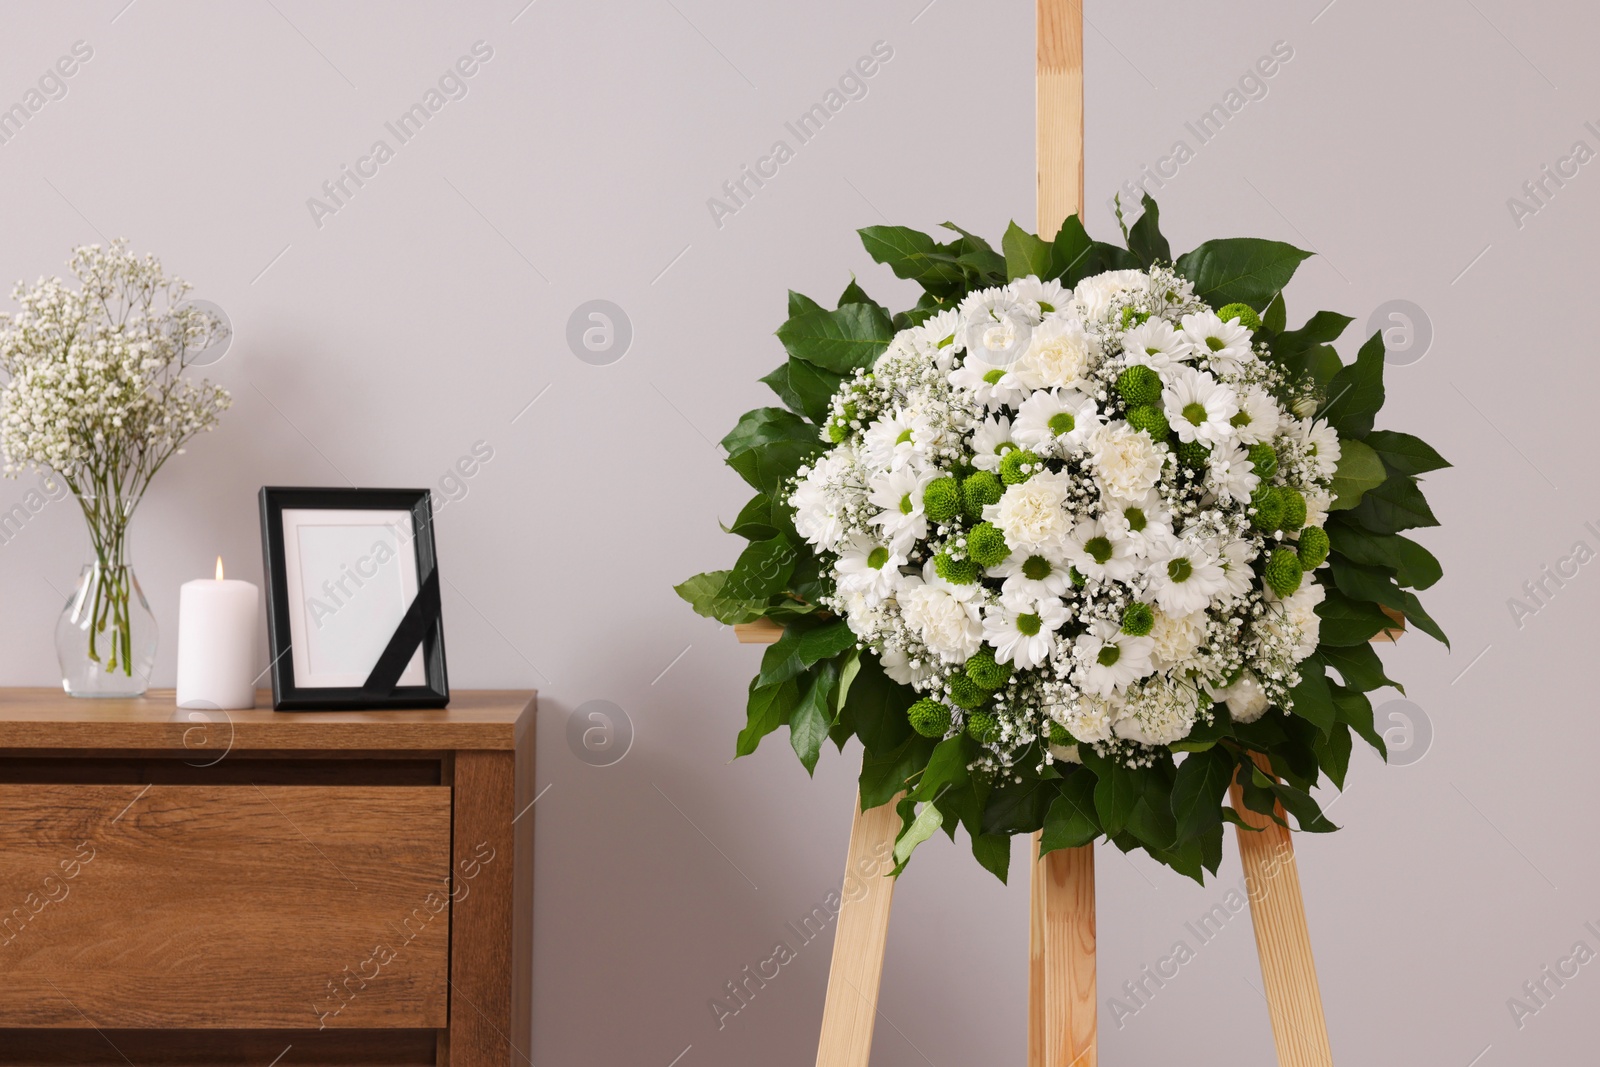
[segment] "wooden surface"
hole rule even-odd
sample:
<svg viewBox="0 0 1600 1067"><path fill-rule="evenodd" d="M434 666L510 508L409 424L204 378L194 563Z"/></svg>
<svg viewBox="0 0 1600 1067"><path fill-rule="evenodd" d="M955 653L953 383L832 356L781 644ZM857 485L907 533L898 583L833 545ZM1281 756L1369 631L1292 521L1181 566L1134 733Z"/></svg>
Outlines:
<svg viewBox="0 0 1600 1067"><path fill-rule="evenodd" d="M1052 851L1033 864L1032 909L1030 932L1030 1061L1051 1067L1095 1067L1097 1060L1096 1004L1096 910L1093 848L1084 847ZM1038 837L1033 838L1036 855Z"/></svg>
<svg viewBox="0 0 1600 1067"><path fill-rule="evenodd" d="M1031 899L1029 989L1029 1067L1093 1067L1096 1062L1096 943L1093 845L1054 852L1039 859L1037 835L1033 836L1033 870ZM1082 213L1084 153L1083 19L1079 0L1037 0L1037 225L1040 236L1051 240L1067 216Z"/></svg>
<svg viewBox="0 0 1600 1067"><path fill-rule="evenodd" d="M893 843L902 822L895 810L898 796L886 804L864 812L855 804L842 892L816 1062L819 1067L866 1067L870 1057L894 882L888 875L893 868Z"/></svg>
<svg viewBox="0 0 1600 1067"><path fill-rule="evenodd" d="M277 1030L255 1031L223 1030L197 1031L85 1029L74 1031L36 1029L0 1031L0 1067L36 1067L40 1064L69 1064L73 1067L150 1067L156 1063L170 1067L268 1067L276 1061L277 1067L430 1067L434 1064L435 1030Z"/></svg>
<svg viewBox="0 0 1600 1067"><path fill-rule="evenodd" d="M762 618L750 623L735 624L734 628L737 640L741 643L766 644L776 643L782 636L784 631L782 626L770 619Z"/></svg>
<svg viewBox="0 0 1600 1067"><path fill-rule="evenodd" d="M1331 1067L1332 1059L1290 831L1276 822L1243 806L1240 786L1232 786L1233 807L1249 825L1261 828L1259 833L1236 827L1241 858L1247 881L1252 918L1279 1067ZM1267 771L1266 761L1257 754L1257 764Z"/></svg>
<svg viewBox="0 0 1600 1067"><path fill-rule="evenodd" d="M1067 215L1082 214L1084 161L1083 20L1080 0L1037 0L1036 148L1038 180L1037 209L1038 232L1045 240L1053 239Z"/></svg>
<svg viewBox="0 0 1600 1067"><path fill-rule="evenodd" d="M337 787L0 784L0 1019L12 1027L197 1028L439 1027L446 1025L451 794L444 787ZM379 944L394 951L388 962L375 957Z"/></svg>
<svg viewBox="0 0 1600 1067"><path fill-rule="evenodd" d="M155 690L137 699L74 699L57 688L0 689L0 754L18 750L109 751L119 750L203 752L231 743L231 751L365 750L370 751L447 751L457 749L514 749L519 723L532 714L534 694L527 691L467 691L454 694L450 708L421 710L287 713L270 710L270 693L258 693L258 708L208 713L212 721L198 720L176 707L172 690Z"/></svg>
<svg viewBox="0 0 1600 1067"><path fill-rule="evenodd" d="M455 754L452 778L457 797L454 820L456 900L452 917L451 988L451 1031L441 1046L441 1064L462 1067L531 1063L531 1048L525 1035L513 1038L513 943L516 854L513 820L515 760L513 753L473 751Z"/></svg>

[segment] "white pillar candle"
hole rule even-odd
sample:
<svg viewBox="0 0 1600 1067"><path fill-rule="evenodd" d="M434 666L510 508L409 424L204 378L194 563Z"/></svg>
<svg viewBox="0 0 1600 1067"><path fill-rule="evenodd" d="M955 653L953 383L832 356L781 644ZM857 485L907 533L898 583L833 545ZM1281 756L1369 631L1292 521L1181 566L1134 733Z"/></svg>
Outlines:
<svg viewBox="0 0 1600 1067"><path fill-rule="evenodd" d="M216 578L184 582L180 592L176 698L179 708L252 709L253 705L260 603L260 589L250 582L224 579L222 561L218 556Z"/></svg>

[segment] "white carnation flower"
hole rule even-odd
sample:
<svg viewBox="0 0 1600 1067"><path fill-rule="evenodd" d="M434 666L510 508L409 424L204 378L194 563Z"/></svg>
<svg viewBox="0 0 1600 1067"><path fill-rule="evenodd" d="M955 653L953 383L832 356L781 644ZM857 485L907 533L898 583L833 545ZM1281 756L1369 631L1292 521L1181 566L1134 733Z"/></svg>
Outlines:
<svg viewBox="0 0 1600 1067"><path fill-rule="evenodd" d="M1152 652L1154 661L1159 668L1165 669L1184 666L1205 640L1206 616L1204 610L1181 615L1155 610L1153 614L1153 624L1149 636L1153 644Z"/></svg>
<svg viewBox="0 0 1600 1067"><path fill-rule="evenodd" d="M920 638L926 647L946 663L963 663L981 647L984 632L978 604L970 600L961 600L951 594L946 587L911 576L904 579L897 597L903 620Z"/></svg>
<svg viewBox="0 0 1600 1067"><path fill-rule="evenodd" d="M1074 521L1067 508L1070 479L1064 474L1040 473L1024 482L1008 486L998 503L984 507L983 517L1001 530L1013 551L1034 552L1051 555L1060 553Z"/></svg>
<svg viewBox="0 0 1600 1067"><path fill-rule="evenodd" d="M1101 489L1110 496L1125 500L1142 500L1156 484L1169 454L1165 446L1154 443L1146 432L1131 428L1124 422L1119 421L1100 428L1089 440L1090 459Z"/></svg>
<svg viewBox="0 0 1600 1067"><path fill-rule="evenodd" d="M1106 321L1109 315L1113 298L1130 289L1147 290L1150 279L1144 272L1135 270L1122 270L1105 272L1082 279L1074 289L1074 298L1080 313L1086 321L1098 323Z"/></svg>

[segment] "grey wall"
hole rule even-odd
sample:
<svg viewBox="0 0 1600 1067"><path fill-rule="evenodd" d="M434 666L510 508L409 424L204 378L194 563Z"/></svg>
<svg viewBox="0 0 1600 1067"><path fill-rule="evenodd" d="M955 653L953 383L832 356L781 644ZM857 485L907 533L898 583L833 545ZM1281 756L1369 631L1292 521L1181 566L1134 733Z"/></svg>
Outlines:
<svg viewBox="0 0 1600 1067"><path fill-rule="evenodd" d="M738 544L718 531L747 495L712 445L744 409L771 401L754 379L776 364L785 288L831 298L855 271L872 292L908 303L909 291L864 257L852 229L889 220L930 228L947 218L990 235L1033 215L1033 7L1024 1L884 0L777 5L698 0L423 3L8 3L0 16L0 101L16 100L79 39L94 56L0 151L0 278L59 271L70 245L126 235L230 313L238 340L214 373L237 398L222 427L162 474L133 527L134 557L166 636L156 680L171 684L178 585L224 554L233 573L260 578L254 491L262 484L435 485L480 440L495 453L439 517L450 660L455 684L541 689L535 1048L538 1065L811 1063L830 949L816 940L719 1031L707 1003L839 882L857 752L828 755L811 782L777 736L752 758L729 763L756 652L678 602L669 584L731 560ZM1448 569L1427 602L1455 639L1454 653L1410 637L1386 656L1415 708L1391 724L1407 766L1359 754L1333 814L1345 832L1300 843L1302 871L1333 1043L1343 1063L1456 1065L1576 1062L1600 1005L1600 964L1584 967L1518 1028L1506 1001L1582 942L1600 951L1593 754L1600 738L1590 685L1600 563L1587 563L1518 621L1507 602L1581 543L1600 550L1593 438L1593 244L1600 227L1600 179L1591 163L1518 220L1506 201L1581 140L1600 150L1600 79L1588 54L1600 16L1581 3L1334 0L1094 3L1086 11L1090 228L1109 235L1108 195L1184 139L1196 153L1158 193L1175 247L1216 235L1260 234L1318 250L1287 296L1295 320L1324 305L1366 319L1389 299L1414 301L1433 333L1393 370L1383 424L1423 434L1458 464L1428 481L1444 530L1423 536ZM1231 849L1219 881L1202 889L1112 850L1099 857L1104 1062L1144 1064L1209 1046L1205 1062L1273 1062L1248 919L1238 914L1205 946L1186 929L1241 877ZM1021 1063L1026 1013L1027 881L1003 887L942 839L923 849L897 892L874 1065ZM88 547L72 503L52 503L0 546L0 682L53 684L52 621ZM715 223L705 201L759 157L878 40L893 60L737 214ZM635 335L624 359L603 367L579 361L564 339L569 314L597 297L625 308ZM615 766L592 767L567 740L568 713L594 699L623 708L635 740ZM383 129L480 39L494 54L410 144ZM1281 40L1294 55L1208 144L1185 129ZM384 137L396 153L337 213L315 220L306 200ZM1184 939L1196 957L1119 1028L1110 996ZM22 498L28 479L0 484L0 508Z"/></svg>

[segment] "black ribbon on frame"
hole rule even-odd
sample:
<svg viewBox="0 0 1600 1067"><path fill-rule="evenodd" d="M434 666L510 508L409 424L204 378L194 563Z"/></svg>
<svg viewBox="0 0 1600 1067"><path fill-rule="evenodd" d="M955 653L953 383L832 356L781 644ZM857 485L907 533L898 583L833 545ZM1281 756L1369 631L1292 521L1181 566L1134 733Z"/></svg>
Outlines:
<svg viewBox="0 0 1600 1067"><path fill-rule="evenodd" d="M386 697L392 694L406 666L425 637L438 623L441 613L441 597L438 571L434 568L421 585L417 594L403 616L394 633L362 687L363 693L377 697Z"/></svg>

